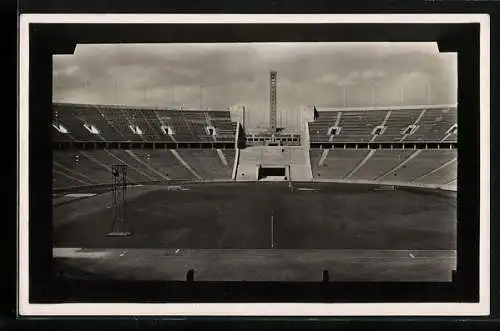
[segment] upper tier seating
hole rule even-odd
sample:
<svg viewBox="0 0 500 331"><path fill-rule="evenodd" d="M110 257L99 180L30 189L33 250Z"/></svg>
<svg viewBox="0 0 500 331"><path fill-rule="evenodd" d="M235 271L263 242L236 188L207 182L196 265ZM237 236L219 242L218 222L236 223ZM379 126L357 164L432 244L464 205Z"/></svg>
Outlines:
<svg viewBox="0 0 500 331"><path fill-rule="evenodd" d="M229 111L184 110L149 109L119 106L64 104L53 104L53 125L61 125L69 132L63 133L53 127L53 142L77 141L142 142L234 142L237 123L232 122ZM213 128L214 134L209 133L208 128Z"/></svg>
<svg viewBox="0 0 500 331"><path fill-rule="evenodd" d="M355 111L342 111L338 110L326 111L320 111L317 119L309 123L310 141L314 143L323 142L352 142L357 143L378 142L382 143L411 142L457 142L457 133L448 131L457 123L457 113L456 108L443 108L417 109L377 110ZM331 135L329 131L334 126L339 127L337 135ZM374 134L374 129L378 126L382 126L384 130L378 135ZM415 129L410 134L406 132L410 125L415 125Z"/></svg>

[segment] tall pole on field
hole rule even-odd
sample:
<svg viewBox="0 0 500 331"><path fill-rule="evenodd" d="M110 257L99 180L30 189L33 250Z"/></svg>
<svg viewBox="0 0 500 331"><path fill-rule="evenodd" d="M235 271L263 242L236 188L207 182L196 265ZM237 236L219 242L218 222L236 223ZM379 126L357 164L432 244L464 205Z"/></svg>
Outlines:
<svg viewBox="0 0 500 331"><path fill-rule="evenodd" d="M113 200L113 217L111 229L107 236L118 237L126 237L131 236L131 232L129 231L128 226L125 215L126 201L127 179L127 164L113 164L112 167Z"/></svg>

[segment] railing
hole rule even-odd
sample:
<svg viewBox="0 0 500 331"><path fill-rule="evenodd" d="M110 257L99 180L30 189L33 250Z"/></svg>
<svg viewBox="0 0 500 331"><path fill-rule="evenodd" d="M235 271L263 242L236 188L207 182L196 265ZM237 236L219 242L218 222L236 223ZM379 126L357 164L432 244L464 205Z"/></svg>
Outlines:
<svg viewBox="0 0 500 331"><path fill-rule="evenodd" d="M330 142L314 142L310 143L310 148L335 149L457 149L457 142L434 142L392 143L387 143L367 142L363 143L357 142L344 142L340 143Z"/></svg>
<svg viewBox="0 0 500 331"><path fill-rule="evenodd" d="M52 150L64 150L73 149L82 150L105 149L180 149L187 148L185 149L193 148L224 149L234 149L235 147L234 142L207 141L205 142L194 141L160 142L151 142L109 141L105 142L101 141L92 141L82 142L69 141L65 142L52 142Z"/></svg>

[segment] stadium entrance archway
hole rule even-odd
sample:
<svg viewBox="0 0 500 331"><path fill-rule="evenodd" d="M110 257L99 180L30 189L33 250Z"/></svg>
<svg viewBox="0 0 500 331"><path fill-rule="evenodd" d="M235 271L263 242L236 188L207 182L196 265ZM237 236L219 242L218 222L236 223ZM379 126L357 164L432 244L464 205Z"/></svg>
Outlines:
<svg viewBox="0 0 500 331"><path fill-rule="evenodd" d="M260 165L258 171L258 181L285 181L290 180L290 173L289 166L271 165L272 166Z"/></svg>

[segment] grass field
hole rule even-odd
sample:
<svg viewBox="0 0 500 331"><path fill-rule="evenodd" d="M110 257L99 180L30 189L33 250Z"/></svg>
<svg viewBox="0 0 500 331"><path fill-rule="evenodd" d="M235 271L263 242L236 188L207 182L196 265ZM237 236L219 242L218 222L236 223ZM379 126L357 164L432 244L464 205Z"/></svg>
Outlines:
<svg viewBox="0 0 500 331"><path fill-rule="evenodd" d="M166 186L137 187L129 190L126 215L133 236L125 238L110 238L105 236L111 229L111 196L109 192L63 204L54 207L54 246L58 249L66 247L108 252L99 258L82 255L78 258L59 256L58 268L70 267L113 277L175 279L183 279L187 268L196 268L200 278L220 280L236 279L259 280L319 280L322 268L332 270L332 280L449 280L455 264L456 228L456 198L450 193L437 193L411 189L398 189L394 191L378 191L367 185L319 183L296 183L292 189L285 183L214 183L185 185L186 191L169 191Z"/></svg>

